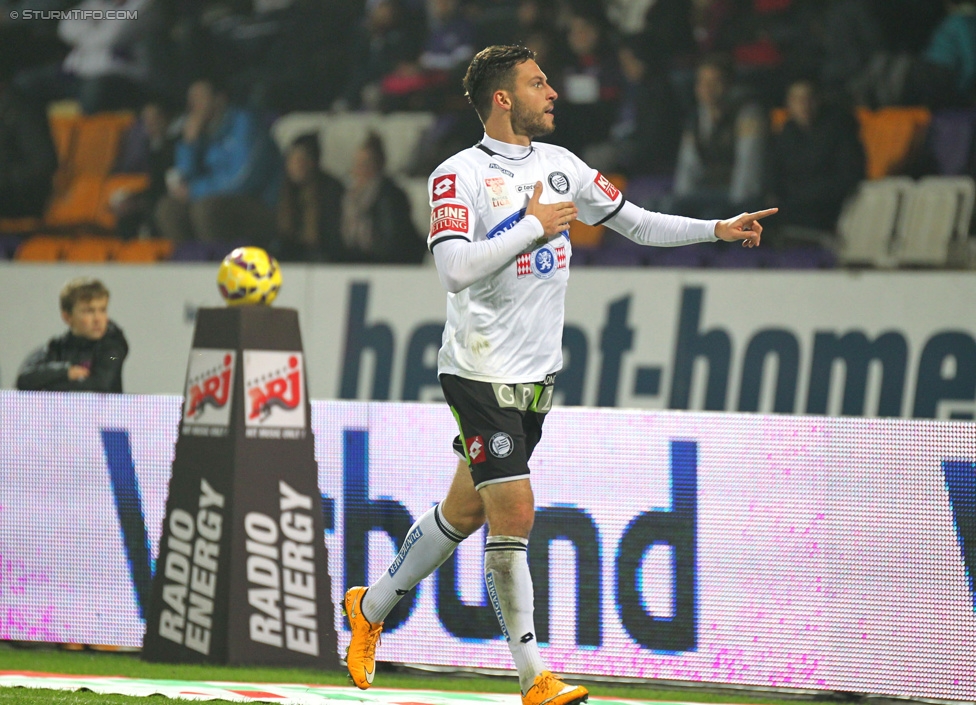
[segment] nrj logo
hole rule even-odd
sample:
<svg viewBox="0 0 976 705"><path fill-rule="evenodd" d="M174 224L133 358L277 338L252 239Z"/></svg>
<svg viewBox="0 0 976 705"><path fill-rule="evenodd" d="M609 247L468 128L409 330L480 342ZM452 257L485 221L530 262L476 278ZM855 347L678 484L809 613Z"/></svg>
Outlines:
<svg viewBox="0 0 976 705"><path fill-rule="evenodd" d="M184 423L226 426L229 421L230 403L232 394L235 359L235 352L231 350L195 349L191 351L184 400Z"/></svg>
<svg viewBox="0 0 976 705"><path fill-rule="evenodd" d="M303 361L301 352L244 351L244 371L247 400L246 426L305 428Z"/></svg>

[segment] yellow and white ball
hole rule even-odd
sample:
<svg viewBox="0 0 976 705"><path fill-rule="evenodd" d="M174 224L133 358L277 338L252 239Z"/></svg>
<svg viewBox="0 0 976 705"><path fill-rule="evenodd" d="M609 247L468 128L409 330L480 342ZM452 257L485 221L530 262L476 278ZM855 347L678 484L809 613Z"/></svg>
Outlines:
<svg viewBox="0 0 976 705"><path fill-rule="evenodd" d="M276 297L281 286L282 280L280 267L276 259L268 254L264 249L257 247L241 247L233 250L225 257L220 266L217 277L218 288L226 303L231 306L242 305L270 305Z"/></svg>

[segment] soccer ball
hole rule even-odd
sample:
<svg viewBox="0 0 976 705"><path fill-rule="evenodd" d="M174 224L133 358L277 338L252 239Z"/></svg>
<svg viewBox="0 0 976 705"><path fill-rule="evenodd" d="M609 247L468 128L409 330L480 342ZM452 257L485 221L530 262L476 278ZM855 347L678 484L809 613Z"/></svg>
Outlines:
<svg viewBox="0 0 976 705"><path fill-rule="evenodd" d="M276 297L282 282L281 272L278 262L263 249L256 247L241 247L233 250L225 257L220 266L217 277L218 289L229 306L246 305L271 304Z"/></svg>

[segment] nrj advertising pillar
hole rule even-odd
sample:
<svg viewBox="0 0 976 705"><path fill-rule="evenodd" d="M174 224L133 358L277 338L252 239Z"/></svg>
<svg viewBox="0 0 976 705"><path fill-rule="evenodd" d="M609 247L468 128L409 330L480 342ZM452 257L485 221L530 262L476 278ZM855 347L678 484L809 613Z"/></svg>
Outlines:
<svg viewBox="0 0 976 705"><path fill-rule="evenodd" d="M320 491L318 487L305 368L297 311L256 305L198 311L186 379L183 412L172 471L142 655L148 661L279 665L339 669Z"/></svg>

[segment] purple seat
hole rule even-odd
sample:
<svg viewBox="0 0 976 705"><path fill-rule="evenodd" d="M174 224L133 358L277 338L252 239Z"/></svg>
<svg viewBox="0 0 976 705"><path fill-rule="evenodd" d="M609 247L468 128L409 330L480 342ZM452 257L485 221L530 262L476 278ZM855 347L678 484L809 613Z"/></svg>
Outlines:
<svg viewBox="0 0 976 705"><path fill-rule="evenodd" d="M0 235L0 258L5 259L13 259L17 248L24 238L18 235Z"/></svg>
<svg viewBox="0 0 976 705"><path fill-rule="evenodd" d="M593 264L592 260L594 253L598 251L596 248L574 246L572 251L571 266L573 267L586 266Z"/></svg>
<svg viewBox="0 0 976 705"><path fill-rule="evenodd" d="M171 258L172 261L186 262L193 262L197 261L204 262L216 261L223 258L227 246L223 243L217 243L193 241L185 241L177 244Z"/></svg>
<svg viewBox="0 0 976 705"><path fill-rule="evenodd" d="M836 255L828 249L810 246L796 247L780 250L771 250L770 266L779 269L828 269L836 266Z"/></svg>
<svg viewBox="0 0 976 705"><path fill-rule="evenodd" d="M929 147L935 162L937 174L954 176L969 173L973 149L974 135L976 135L976 111L969 109L953 109L934 112L929 129Z"/></svg>
<svg viewBox="0 0 976 705"><path fill-rule="evenodd" d="M689 268L699 268L709 266L713 253L711 244L697 244L677 247L658 247L648 248L653 254L649 257L648 265L658 267Z"/></svg>
<svg viewBox="0 0 976 705"><path fill-rule="evenodd" d="M769 261L768 250L761 248L743 248L740 243L727 244L718 242L714 247L716 251L710 260L710 265L717 268L732 269L746 269L764 267L768 265Z"/></svg>
<svg viewBox="0 0 976 705"><path fill-rule="evenodd" d="M604 248L591 251L588 257L588 264L592 266L621 266L640 267L645 265L646 259L630 248Z"/></svg>
<svg viewBox="0 0 976 705"><path fill-rule="evenodd" d="M645 266L653 248L636 243L613 231L609 231L605 235L599 248L592 250L589 256L591 264L597 265L620 266Z"/></svg>
<svg viewBox="0 0 976 705"><path fill-rule="evenodd" d="M650 175L642 175L630 178L624 191L624 195L628 200L642 207L654 209L661 198L671 192L673 181L672 176Z"/></svg>

